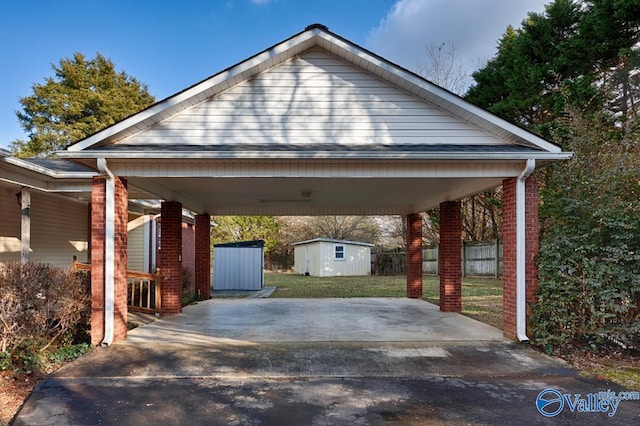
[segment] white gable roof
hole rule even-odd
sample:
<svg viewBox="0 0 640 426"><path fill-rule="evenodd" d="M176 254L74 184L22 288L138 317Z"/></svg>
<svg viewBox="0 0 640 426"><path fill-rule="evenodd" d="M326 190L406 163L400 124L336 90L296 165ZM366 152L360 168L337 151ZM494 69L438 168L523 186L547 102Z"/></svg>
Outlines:
<svg viewBox="0 0 640 426"><path fill-rule="evenodd" d="M73 145L58 154L96 169L97 159L104 159L113 173L127 179L130 197L138 199L158 199L178 201L192 211L217 214L262 215L323 215L330 214L365 215L416 213L435 207L443 201L454 200L499 186L505 178L519 177L530 159L540 166L572 156L548 142L473 105L463 99L315 24L302 32L270 48Z"/></svg>
<svg viewBox="0 0 640 426"><path fill-rule="evenodd" d="M308 156L317 157L320 151L323 157L344 156L341 148L352 147L351 157L421 156L435 158L490 155L495 158L517 158L562 159L568 157L558 147L531 133L501 119L412 73L330 32L324 26L312 25L302 32L264 51L71 146L61 156L76 158L114 157L139 158L180 156L201 158L282 157L293 151L296 158ZM338 116L335 108L341 106L346 114ZM235 146L232 150L215 148L220 145ZM460 149L477 145L478 150ZM308 150L297 150L301 145L306 145ZM529 148L514 152L517 147ZM322 114L323 104L328 114Z"/></svg>

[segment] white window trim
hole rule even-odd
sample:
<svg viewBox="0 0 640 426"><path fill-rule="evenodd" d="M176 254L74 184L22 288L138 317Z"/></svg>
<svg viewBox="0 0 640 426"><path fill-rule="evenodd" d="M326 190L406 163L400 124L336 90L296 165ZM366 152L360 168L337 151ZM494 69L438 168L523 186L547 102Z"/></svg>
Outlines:
<svg viewBox="0 0 640 426"><path fill-rule="evenodd" d="M345 261L346 259L346 246L343 244L335 244L334 246L333 253L333 257L335 261ZM341 252L342 256L341 258L337 256L339 247L343 248Z"/></svg>

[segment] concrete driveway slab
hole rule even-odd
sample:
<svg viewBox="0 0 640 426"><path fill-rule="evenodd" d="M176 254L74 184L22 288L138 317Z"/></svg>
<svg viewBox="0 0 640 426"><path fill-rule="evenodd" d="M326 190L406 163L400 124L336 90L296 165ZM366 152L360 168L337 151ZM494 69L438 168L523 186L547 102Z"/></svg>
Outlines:
<svg viewBox="0 0 640 426"><path fill-rule="evenodd" d="M171 316L130 332L126 344L137 344L147 342L175 342L199 344L210 340L227 339L248 342L306 342L317 341L371 342L420 341L426 342L441 341L476 341L480 340L503 341L502 332L492 327L458 314L440 312L437 306L420 300L392 298L331 298L327 299L213 299L186 307L183 315Z"/></svg>
<svg viewBox="0 0 640 426"><path fill-rule="evenodd" d="M67 424L206 425L388 425L480 424L495 425L530 424L640 424L640 401L626 400L606 412L581 410L601 391L624 391L611 383L581 377L564 362L502 338L499 331L456 314L444 314L425 302L404 299L252 300L211 300L184 309L184 314L168 317L132 331L127 342L104 349L98 348L38 384L14 421L16 425ZM545 411L558 409L560 402L552 402L553 395L561 395L563 406L556 416L546 417L536 408L550 399Z"/></svg>

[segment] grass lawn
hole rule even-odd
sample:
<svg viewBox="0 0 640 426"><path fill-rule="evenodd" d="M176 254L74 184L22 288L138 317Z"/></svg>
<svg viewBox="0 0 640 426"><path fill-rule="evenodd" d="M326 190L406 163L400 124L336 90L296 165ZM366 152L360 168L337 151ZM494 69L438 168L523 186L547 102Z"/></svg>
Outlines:
<svg viewBox="0 0 640 426"><path fill-rule="evenodd" d="M281 273L265 273L265 286L275 286L276 290L271 297L290 298L361 297L406 297L406 276L361 276L339 277L315 277ZM496 327L502 329L502 281L488 278L470 278L464 277L462 281L462 313L466 315ZM424 299L430 303L439 304L439 278L434 276L424 276L423 281L423 291Z"/></svg>

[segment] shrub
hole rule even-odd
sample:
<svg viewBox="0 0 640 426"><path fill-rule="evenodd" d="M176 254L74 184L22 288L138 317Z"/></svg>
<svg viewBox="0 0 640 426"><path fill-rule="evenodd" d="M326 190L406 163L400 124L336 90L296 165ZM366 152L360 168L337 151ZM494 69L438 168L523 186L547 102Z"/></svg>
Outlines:
<svg viewBox="0 0 640 426"><path fill-rule="evenodd" d="M203 300L202 296L193 292L189 292L191 293L184 293L181 300L182 304L183 307Z"/></svg>
<svg viewBox="0 0 640 426"><path fill-rule="evenodd" d="M39 367L40 361L39 354L54 344L70 344L75 340L82 340L82 333L88 329L90 309L90 299L88 281L72 272L41 263L10 263L0 267L0 352L10 353L12 359L29 368Z"/></svg>
<svg viewBox="0 0 640 426"><path fill-rule="evenodd" d="M550 352L559 347L597 350L606 344L616 343L623 348L640 348L640 145L636 144L637 135L620 132L616 141L610 133L599 130L597 121L576 126L571 148L576 152L574 159L557 167L551 174L547 187L543 192L543 201L540 212L544 224L540 250L540 282L532 322L537 343Z"/></svg>

